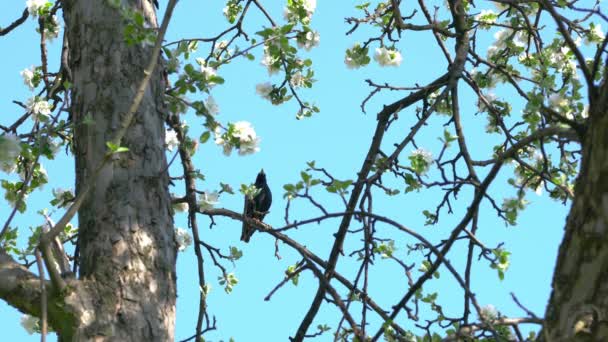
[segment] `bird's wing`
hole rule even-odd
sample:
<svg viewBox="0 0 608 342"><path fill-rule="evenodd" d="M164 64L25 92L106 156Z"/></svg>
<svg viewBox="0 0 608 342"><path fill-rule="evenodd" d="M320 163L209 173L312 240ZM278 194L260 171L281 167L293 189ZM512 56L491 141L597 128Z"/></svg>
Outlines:
<svg viewBox="0 0 608 342"><path fill-rule="evenodd" d="M243 215L249 218L253 217L254 211L254 205L253 201L248 199L246 195L245 197ZM241 240L247 242L248 242L251 235L251 233L250 232L252 228L244 221L243 220L242 231Z"/></svg>

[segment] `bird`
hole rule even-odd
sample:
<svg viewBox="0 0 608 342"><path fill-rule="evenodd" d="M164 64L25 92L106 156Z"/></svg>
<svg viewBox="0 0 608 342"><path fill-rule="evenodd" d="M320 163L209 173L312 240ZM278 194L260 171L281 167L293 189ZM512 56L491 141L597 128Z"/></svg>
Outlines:
<svg viewBox="0 0 608 342"><path fill-rule="evenodd" d="M252 199L246 195L245 199L243 216L256 219L262 221L264 217L268 212L272 203L272 195L266 180L266 175L263 169L257 175L255 183L255 187L261 191ZM249 225L244 220L242 228L241 240L248 243L255 230L254 228Z"/></svg>

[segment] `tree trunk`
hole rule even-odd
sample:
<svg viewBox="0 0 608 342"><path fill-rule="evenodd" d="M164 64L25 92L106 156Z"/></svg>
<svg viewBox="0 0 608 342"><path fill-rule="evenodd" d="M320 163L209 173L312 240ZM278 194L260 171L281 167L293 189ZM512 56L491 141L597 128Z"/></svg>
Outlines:
<svg viewBox="0 0 608 342"><path fill-rule="evenodd" d="M62 340L94 341L173 341L174 335L176 288L175 283L176 252L164 144L164 123L166 112L163 102L164 88L160 68L156 68L134 120L121 144L129 148L129 152L117 154L116 159L102 171L79 211L79 288L66 298L67 304L76 307L76 326L69 336L61 336ZM125 23L118 10L108 6L106 1L71 1L64 1L64 13L69 44L69 67L73 83L71 113L74 124L74 150L76 162L76 187L77 191L90 181L93 170L99 166L107 150L106 143L111 140L128 110L143 76L143 71L151 57L152 47L144 44L126 45L124 38ZM158 27L152 5L146 0L132 0L127 3L142 10L150 27Z"/></svg>
<svg viewBox="0 0 608 342"><path fill-rule="evenodd" d="M604 84L591 101L590 110L590 122L582 143L582 153L581 168L570 213L567 219L565 235L560 248L552 285L553 290L545 316L546 322L540 340L553 342L566 341L608 341L608 105L606 84Z"/></svg>

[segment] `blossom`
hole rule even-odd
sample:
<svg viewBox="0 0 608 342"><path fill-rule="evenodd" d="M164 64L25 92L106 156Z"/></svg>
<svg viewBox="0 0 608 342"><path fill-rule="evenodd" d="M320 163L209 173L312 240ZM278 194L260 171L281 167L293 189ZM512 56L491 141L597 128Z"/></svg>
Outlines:
<svg viewBox="0 0 608 342"><path fill-rule="evenodd" d="M44 28L45 38L51 40L58 37L60 30L61 27L57 16L53 15L49 20L45 21L44 26Z"/></svg>
<svg viewBox="0 0 608 342"><path fill-rule="evenodd" d="M490 24L494 24L496 21L498 16L497 15L493 10L482 10L479 14L475 16L475 20L479 22L481 27L485 28L489 27Z"/></svg>
<svg viewBox="0 0 608 342"><path fill-rule="evenodd" d="M414 150L409 158L411 162L412 167L417 174L422 175L426 174L430 168L430 167L433 162L432 154L428 151L422 148L417 148L419 149Z"/></svg>
<svg viewBox="0 0 608 342"><path fill-rule="evenodd" d="M19 155L21 151L20 142L17 136L11 133L8 133L0 136L0 162L13 163L15 158Z"/></svg>
<svg viewBox="0 0 608 342"><path fill-rule="evenodd" d="M213 86L217 83L210 79L216 76L218 71L214 68L209 66L208 67L204 59L199 57L200 58L196 58L196 62L200 65L201 73L205 79L206 83L209 88L213 87Z"/></svg>
<svg viewBox="0 0 608 342"><path fill-rule="evenodd" d="M485 306L481 308L480 313L481 318L484 320L493 320L497 318L498 318L498 312L496 308L492 305L491 304Z"/></svg>
<svg viewBox="0 0 608 342"><path fill-rule="evenodd" d="M45 7L49 2L48 0L27 0L26 2L26 6L29 13L31 15L34 17L38 16L39 10Z"/></svg>
<svg viewBox="0 0 608 342"><path fill-rule="evenodd" d="M219 112L219 107L217 103L214 98L213 98L210 94L204 104L206 106L205 107L210 115L217 115Z"/></svg>
<svg viewBox="0 0 608 342"><path fill-rule="evenodd" d="M355 43L352 48L346 50L344 61L348 69L356 69L368 64L370 60L367 54L369 49L361 46L360 43Z"/></svg>
<svg viewBox="0 0 608 342"><path fill-rule="evenodd" d="M260 138L258 138L256 133L250 123L245 121L241 121L234 123L235 133L232 135L240 140L239 155L245 155L254 153L259 152L260 148L259 149Z"/></svg>
<svg viewBox="0 0 608 342"><path fill-rule="evenodd" d="M244 155L256 153L260 150L259 146L260 140L250 123L245 121L241 121L234 123L230 123L225 133L222 133L222 128L218 126L214 131L215 137L215 143L222 146L224 154L228 157L231 153L233 148L237 148L239 152L239 155Z"/></svg>
<svg viewBox="0 0 608 342"><path fill-rule="evenodd" d="M495 42L489 47L487 54L489 59L496 56L508 46L506 45L510 42L513 46L522 48L526 46L528 38L527 38L525 33L520 32L514 33L513 29L501 29L494 34Z"/></svg>
<svg viewBox="0 0 608 342"><path fill-rule="evenodd" d="M46 116L50 115L51 111L51 105L45 100L41 99L35 96L27 100L26 107L30 113L37 117L41 115L46 117Z"/></svg>
<svg viewBox="0 0 608 342"><path fill-rule="evenodd" d="M568 99L563 96L562 94L558 93L554 93L549 96L549 103L552 109L553 109L562 115L568 118L568 119L572 119L573 117L569 103Z"/></svg>
<svg viewBox="0 0 608 342"><path fill-rule="evenodd" d="M214 68L202 65L201 68L201 72L205 77L207 80L212 77L217 75L217 72ZM209 82L207 83L214 84L214 82L213 82Z"/></svg>
<svg viewBox="0 0 608 342"><path fill-rule="evenodd" d="M261 83L256 85L256 93L262 97L262 98L270 100L270 95L273 89L272 83L268 82L264 82L266 83Z"/></svg>
<svg viewBox="0 0 608 342"><path fill-rule="evenodd" d="M175 236L177 244L178 249L179 251L183 251L192 244L192 238L188 232L188 231L182 228L177 227L176 229L175 227Z"/></svg>
<svg viewBox="0 0 608 342"><path fill-rule="evenodd" d="M303 6L306 11L311 15L313 14L316 8L316 0L304 0L303 2Z"/></svg>
<svg viewBox="0 0 608 342"><path fill-rule="evenodd" d="M495 73L490 72L492 71L481 72L474 67L470 72L471 76L475 81L481 88L489 88L491 89L495 87L499 80Z"/></svg>
<svg viewBox="0 0 608 342"><path fill-rule="evenodd" d="M166 130L165 135L165 144L168 150L171 151L176 147L179 145L179 141L177 137L177 133L175 131L171 130Z"/></svg>
<svg viewBox="0 0 608 342"><path fill-rule="evenodd" d="M319 44L320 38L320 34L316 31L309 31L304 34L302 34L298 36L297 43L300 48L304 48L305 50L309 51L314 47L318 46Z"/></svg>
<svg viewBox="0 0 608 342"><path fill-rule="evenodd" d="M34 171L33 177L37 178L40 184L39 186L41 190L46 182L47 184L48 176L46 169L43 166L42 164L37 164L37 165L36 169L35 167L33 173ZM25 170L22 170L19 175L21 179L21 180L25 181L26 175Z"/></svg>
<svg viewBox="0 0 608 342"><path fill-rule="evenodd" d="M20 72L21 77L22 76L24 83L29 89L33 91L35 87L34 81L36 69L34 66L31 66L30 69L25 69Z"/></svg>
<svg viewBox="0 0 608 342"><path fill-rule="evenodd" d="M586 35L584 40L585 44L597 43L601 43L604 40L605 36L600 24L596 24L592 23L590 25L589 31Z"/></svg>
<svg viewBox="0 0 608 342"><path fill-rule="evenodd" d="M479 96L477 104L479 112L485 112L489 110L488 105L491 105L493 101L495 101L497 98L495 94L491 92L489 92L485 94L484 93L483 98L485 98L485 101L480 97Z"/></svg>
<svg viewBox="0 0 608 342"><path fill-rule="evenodd" d="M220 126L216 127L214 131L215 137L215 144L222 146L224 155L228 156L231 154L232 148L233 147L230 143L230 142L224 139L225 135L223 133L222 135L222 130Z"/></svg>
<svg viewBox="0 0 608 342"><path fill-rule="evenodd" d="M290 84L294 87L300 87L304 85L305 79L305 78L300 71L295 72L297 73L292 74L290 80Z"/></svg>
<svg viewBox="0 0 608 342"><path fill-rule="evenodd" d="M25 314L21 316L21 321L20 323L25 330L31 335L39 330L39 318L29 315Z"/></svg>
<svg viewBox="0 0 608 342"><path fill-rule="evenodd" d="M223 40L218 42L216 48L222 50L220 49L224 49L228 46L228 42L227 40Z"/></svg>
<svg viewBox="0 0 608 342"><path fill-rule="evenodd" d="M376 48L376 53L375 51L374 59L378 62L380 66L396 66L394 67L401 65L402 57L399 51L391 49L388 49L384 47L379 47L381 48Z"/></svg>
<svg viewBox="0 0 608 342"><path fill-rule="evenodd" d="M175 203L172 205L173 209L177 212L185 212L189 210L189 206L187 202L178 202L180 203Z"/></svg>
<svg viewBox="0 0 608 342"><path fill-rule="evenodd" d="M5 193L5 198L9 203L12 208L18 207L17 206L17 201L19 198L19 196L22 196L21 201L18 202L21 203L25 203L28 197L28 193L25 193L21 191L17 191L17 193L12 193L8 191L6 192Z"/></svg>
<svg viewBox="0 0 608 342"><path fill-rule="evenodd" d="M586 104L580 114L582 118L586 119L587 117L588 119L589 113L589 106L587 105Z"/></svg>
<svg viewBox="0 0 608 342"><path fill-rule="evenodd" d="M309 24L313 14L316 9L316 0L303 0L298 3L294 1L290 6L284 8L283 16L286 21L291 22L297 21L300 17L298 13L300 6L306 11L306 16L301 20L305 24Z"/></svg>
<svg viewBox="0 0 608 342"><path fill-rule="evenodd" d="M52 190L52 194L54 198L51 202L52 205L55 205L59 207L63 207L67 206L69 202L73 200L75 196L73 190L70 188L66 189L60 188L53 188Z"/></svg>
<svg viewBox="0 0 608 342"><path fill-rule="evenodd" d="M215 205L219 204L219 195L218 191L215 191L211 192L208 190L201 195L201 199L198 203L201 209L201 210L212 209Z"/></svg>
<svg viewBox="0 0 608 342"><path fill-rule="evenodd" d="M268 71L268 74L271 75L276 74L279 70L279 68L277 64L278 59L271 55L268 48L266 46L264 50L264 55L260 63L266 67Z"/></svg>

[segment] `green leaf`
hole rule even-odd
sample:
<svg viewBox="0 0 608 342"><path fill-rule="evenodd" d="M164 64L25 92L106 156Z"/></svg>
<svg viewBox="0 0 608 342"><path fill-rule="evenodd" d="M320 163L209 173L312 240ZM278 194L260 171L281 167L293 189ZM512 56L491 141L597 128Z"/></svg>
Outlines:
<svg viewBox="0 0 608 342"><path fill-rule="evenodd" d="M209 131L205 131L200 137L199 141L204 144L205 143L207 142L211 135Z"/></svg>
<svg viewBox="0 0 608 342"><path fill-rule="evenodd" d="M126 152L130 150L126 147L123 147L116 144L114 144L111 142L106 142L106 145L109 149L112 154Z"/></svg>

